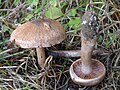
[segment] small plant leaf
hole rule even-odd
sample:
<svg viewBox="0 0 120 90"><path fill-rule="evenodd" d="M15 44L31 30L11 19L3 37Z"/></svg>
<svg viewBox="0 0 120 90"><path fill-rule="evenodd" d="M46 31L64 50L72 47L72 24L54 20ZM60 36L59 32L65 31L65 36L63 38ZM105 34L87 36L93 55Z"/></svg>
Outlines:
<svg viewBox="0 0 120 90"><path fill-rule="evenodd" d="M68 26L73 28L74 29L80 28L81 24L80 26L81 20L81 19L77 17L75 19L71 19L68 23Z"/></svg>
<svg viewBox="0 0 120 90"><path fill-rule="evenodd" d="M29 21L33 16L33 14L29 14L25 19L27 21Z"/></svg>
<svg viewBox="0 0 120 90"><path fill-rule="evenodd" d="M45 16L52 19L56 19L62 16L64 14L60 11L62 10L56 7L51 7L47 12L46 10Z"/></svg>
<svg viewBox="0 0 120 90"><path fill-rule="evenodd" d="M39 2L39 0L33 0L32 4L33 2L33 5L37 6Z"/></svg>
<svg viewBox="0 0 120 90"><path fill-rule="evenodd" d="M73 17L77 14L76 9L71 9L69 13L70 16L74 16Z"/></svg>
<svg viewBox="0 0 120 90"><path fill-rule="evenodd" d="M33 5L37 6L39 2L39 0L27 0L27 4L29 5L33 4Z"/></svg>
<svg viewBox="0 0 120 90"><path fill-rule="evenodd" d="M50 3L52 6L56 7L57 5L57 0L51 0Z"/></svg>
<svg viewBox="0 0 120 90"><path fill-rule="evenodd" d="M35 8L34 11L35 14L40 13L40 8Z"/></svg>
<svg viewBox="0 0 120 90"><path fill-rule="evenodd" d="M33 1L34 0L28 0L26 1L28 5L31 5Z"/></svg>

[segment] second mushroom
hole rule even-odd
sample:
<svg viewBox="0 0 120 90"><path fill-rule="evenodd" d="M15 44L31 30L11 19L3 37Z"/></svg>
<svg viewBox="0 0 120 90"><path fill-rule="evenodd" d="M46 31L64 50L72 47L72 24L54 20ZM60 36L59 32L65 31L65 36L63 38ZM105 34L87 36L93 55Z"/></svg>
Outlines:
<svg viewBox="0 0 120 90"><path fill-rule="evenodd" d="M86 11L82 18L83 23L82 21L81 36L81 59L79 59L74 62L73 63L70 68L70 74L71 78L73 81L74 82L80 85L88 86L92 86L97 84L101 82L103 79L105 75L106 71L106 70L103 64L97 60L96 59L92 59L91 56L92 56L92 52L96 43L98 32L98 19L94 12L92 12Z"/></svg>

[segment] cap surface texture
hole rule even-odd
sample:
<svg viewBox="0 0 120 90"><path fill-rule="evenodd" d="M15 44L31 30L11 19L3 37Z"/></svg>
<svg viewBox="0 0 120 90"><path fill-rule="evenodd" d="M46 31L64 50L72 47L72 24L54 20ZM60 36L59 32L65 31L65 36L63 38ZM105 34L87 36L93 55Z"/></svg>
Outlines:
<svg viewBox="0 0 120 90"><path fill-rule="evenodd" d="M65 31L62 25L58 22L54 20L48 19L37 19L39 20L35 20L28 22L27 22L16 28L11 35L10 40L10 41L14 41L15 43L19 45L23 48L33 48L44 47L48 47L52 46L56 44L58 44L65 39Z"/></svg>

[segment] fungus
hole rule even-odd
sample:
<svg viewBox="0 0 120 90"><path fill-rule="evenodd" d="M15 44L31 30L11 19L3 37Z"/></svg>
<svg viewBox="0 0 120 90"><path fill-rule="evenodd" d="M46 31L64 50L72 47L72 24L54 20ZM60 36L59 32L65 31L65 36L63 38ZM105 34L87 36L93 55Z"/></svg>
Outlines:
<svg viewBox="0 0 120 90"><path fill-rule="evenodd" d="M98 25L98 19L96 15L92 12L88 12L88 11L83 15L82 20L83 20L81 32L81 59L79 59L72 63L72 64L69 71L70 71L70 74L71 78L73 81L74 82L80 85L88 86L92 86L97 84L101 82L103 79L105 75L106 71L106 70L103 64L97 60L91 58L93 50L97 40L98 28L99 30Z"/></svg>
<svg viewBox="0 0 120 90"><path fill-rule="evenodd" d="M45 54L44 47L50 47L56 44L58 44L65 39L65 31L62 25L58 22L57 21L45 18L44 19L32 20L34 21L27 22L16 28L12 33L10 39L10 41L14 41L17 44L23 48L36 48L37 55L38 59L38 63L42 69L43 68L47 66L43 65L45 64Z"/></svg>

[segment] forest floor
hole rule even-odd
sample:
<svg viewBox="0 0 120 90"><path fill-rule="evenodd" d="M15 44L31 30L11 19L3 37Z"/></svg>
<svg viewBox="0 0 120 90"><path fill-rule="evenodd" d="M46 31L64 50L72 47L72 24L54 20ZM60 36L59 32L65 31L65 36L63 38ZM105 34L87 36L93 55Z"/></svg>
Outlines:
<svg viewBox="0 0 120 90"><path fill-rule="evenodd" d="M120 4L119 0L24 0L0 0L0 90L119 90L120 88ZM100 28L99 36L95 49L99 49L104 51L108 53L106 54L104 53L100 55L94 55L93 58L100 60L105 66L106 70L106 74L104 80L100 83L97 85L92 87L80 86L76 84L73 83L70 77L69 72L70 65L71 65L73 61L77 60L79 57L65 57L51 56L49 52L49 51L54 50L79 50L81 46L80 36L81 26L81 19L85 11L85 10L92 11L94 11L98 17L99 18ZM47 48L46 49L46 56L49 61L50 61L47 70L41 70L38 66L36 53L34 48L28 49L24 49L15 44L10 42L10 36L17 26L26 22L37 19L43 17L45 17L53 19L60 22L64 27L66 31L66 38L64 41L57 45Z"/></svg>

